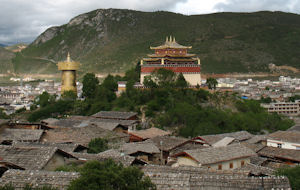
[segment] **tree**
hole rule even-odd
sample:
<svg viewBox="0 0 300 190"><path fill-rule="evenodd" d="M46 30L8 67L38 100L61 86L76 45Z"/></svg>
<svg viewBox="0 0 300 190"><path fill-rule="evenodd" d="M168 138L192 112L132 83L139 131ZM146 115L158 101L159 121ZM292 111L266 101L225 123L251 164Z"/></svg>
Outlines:
<svg viewBox="0 0 300 190"><path fill-rule="evenodd" d="M94 138L96 139L93 139L89 142L88 146L89 150L88 148L88 153L94 153L94 154L102 152L108 149L108 141L106 139L98 138Z"/></svg>
<svg viewBox="0 0 300 190"><path fill-rule="evenodd" d="M136 167L131 166L126 168L122 165L118 164L111 160L108 160L103 162L95 161L88 162L84 165L80 171L80 177L72 181L69 186L67 190L116 190L114 189L123 190L155 190L156 188L154 184L151 181L149 177L145 177L142 171Z"/></svg>
<svg viewBox="0 0 300 190"><path fill-rule="evenodd" d="M209 89L216 89L216 87L218 83L216 79L211 77L207 78L206 84L207 84Z"/></svg>
<svg viewBox="0 0 300 190"><path fill-rule="evenodd" d="M177 78L175 84L176 87L180 88L184 88L188 87L188 83L185 79L182 73L180 73Z"/></svg>
<svg viewBox="0 0 300 190"><path fill-rule="evenodd" d="M83 82L83 96L87 98L93 98L95 95L97 87L99 83L99 81L95 75L94 73L88 73L84 75Z"/></svg>
<svg viewBox="0 0 300 190"><path fill-rule="evenodd" d="M62 99L68 101L75 101L77 99L77 95L74 91L70 90L71 91L67 91L63 92L63 94L61 96Z"/></svg>
<svg viewBox="0 0 300 190"><path fill-rule="evenodd" d="M283 168L276 171L276 175L283 176L287 176L291 184L292 189L300 189L300 177L299 179L300 173L300 166L295 166L297 167L289 168Z"/></svg>
<svg viewBox="0 0 300 190"><path fill-rule="evenodd" d="M35 98L35 103L38 105L40 105L40 107L44 107L55 102L56 97L55 95L51 96L48 92L44 91L41 95L37 96L36 100Z"/></svg>

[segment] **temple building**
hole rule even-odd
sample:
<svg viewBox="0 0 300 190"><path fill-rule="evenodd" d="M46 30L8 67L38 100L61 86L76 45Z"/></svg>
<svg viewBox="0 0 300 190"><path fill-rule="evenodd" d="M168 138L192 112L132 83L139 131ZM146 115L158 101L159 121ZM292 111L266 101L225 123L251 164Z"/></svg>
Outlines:
<svg viewBox="0 0 300 190"><path fill-rule="evenodd" d="M141 59L141 70L140 83L143 84L144 78L145 76L149 75L154 71L161 68L171 70L177 74L182 73L188 83L192 86L201 85L201 68L200 59L194 54L189 54L187 50L193 48L190 46L184 46L177 43L175 39L170 36L169 38L167 37L165 42L163 45L156 47L149 47L156 52L147 56L149 57Z"/></svg>
<svg viewBox="0 0 300 190"><path fill-rule="evenodd" d="M77 95L76 78L76 70L80 69L79 68L80 63L78 62L72 61L70 57L70 55L68 52L67 60L60 62L58 62L58 70L61 70L62 72L61 78L62 82L61 87L61 94L62 94L67 91L74 91Z"/></svg>

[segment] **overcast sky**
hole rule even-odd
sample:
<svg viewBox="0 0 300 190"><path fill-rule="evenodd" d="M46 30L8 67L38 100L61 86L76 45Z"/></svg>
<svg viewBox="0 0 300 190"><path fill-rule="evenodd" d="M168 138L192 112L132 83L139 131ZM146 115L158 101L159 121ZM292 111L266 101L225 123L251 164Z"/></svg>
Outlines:
<svg viewBox="0 0 300 190"><path fill-rule="evenodd" d="M9 44L7 43L31 42L41 33L49 27L65 24L73 17L83 13L102 8L121 8L145 11L153 11L162 10L180 13L189 15L196 14L204 14L218 12L225 12L229 11L234 12L251 12L265 10L290 12L300 14L300 0L0 0L0 43Z"/></svg>

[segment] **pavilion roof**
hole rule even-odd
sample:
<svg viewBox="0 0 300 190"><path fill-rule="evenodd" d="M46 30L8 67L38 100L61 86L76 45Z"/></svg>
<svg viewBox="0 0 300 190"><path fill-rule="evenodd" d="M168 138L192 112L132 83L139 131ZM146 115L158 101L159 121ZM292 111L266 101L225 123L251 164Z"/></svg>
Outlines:
<svg viewBox="0 0 300 190"><path fill-rule="evenodd" d="M150 47L150 49L190 49L193 47L191 46L185 46L181 45L176 42L175 38L174 36L173 40L171 35L169 39L167 36L165 43L162 45L155 47Z"/></svg>

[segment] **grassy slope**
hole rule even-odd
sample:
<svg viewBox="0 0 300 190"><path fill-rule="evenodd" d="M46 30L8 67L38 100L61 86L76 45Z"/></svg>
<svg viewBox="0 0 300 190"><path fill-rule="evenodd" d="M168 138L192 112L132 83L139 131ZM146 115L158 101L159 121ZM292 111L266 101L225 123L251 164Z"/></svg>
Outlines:
<svg viewBox="0 0 300 190"><path fill-rule="evenodd" d="M67 27L67 25L61 26L64 30L55 37L45 43L37 45L31 45L20 54L14 60L15 67L18 72L32 72L49 73L57 72L55 64L49 62L32 59L32 57L40 57L58 60L64 59L67 51L70 51L73 59L78 60L82 63L81 71L104 72L122 72L131 67L141 58L146 56L147 53L151 53L149 46L161 45L167 35L174 35L180 44L194 46L190 53L196 53L201 59L203 72L217 73L232 72L251 72L268 71L267 67L269 63L274 63L277 65L288 65L300 68L300 15L277 12L261 12L248 14L244 13L221 13L206 15L187 16L166 12L159 12L151 13L123 10L117 10L115 15L121 14L126 16L119 21L113 20L108 17L104 17L105 28L106 34L99 40L97 37L99 34L93 26L84 26L82 30L77 26ZM90 19L96 16L96 11L88 13Z"/></svg>
<svg viewBox="0 0 300 190"><path fill-rule="evenodd" d="M11 61L11 60L14 56L14 53L11 52L1 47L0 48L0 73L7 73L8 71L13 72L14 68L13 70L13 65Z"/></svg>

